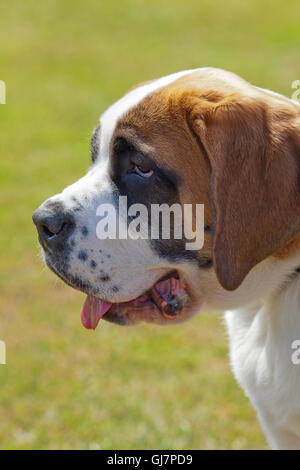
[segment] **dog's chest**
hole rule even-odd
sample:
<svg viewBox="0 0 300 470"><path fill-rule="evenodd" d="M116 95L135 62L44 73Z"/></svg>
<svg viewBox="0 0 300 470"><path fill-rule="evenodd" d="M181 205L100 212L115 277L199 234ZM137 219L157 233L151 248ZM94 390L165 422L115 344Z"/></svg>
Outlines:
<svg viewBox="0 0 300 470"><path fill-rule="evenodd" d="M225 317L229 334L231 363L235 376L257 410L261 419L266 418L275 422L280 426L288 427L300 436L300 366L295 359L297 355L295 348L295 341L300 340L300 281L295 278L289 285L263 304L250 308L226 312ZM298 357L300 358L300 347Z"/></svg>

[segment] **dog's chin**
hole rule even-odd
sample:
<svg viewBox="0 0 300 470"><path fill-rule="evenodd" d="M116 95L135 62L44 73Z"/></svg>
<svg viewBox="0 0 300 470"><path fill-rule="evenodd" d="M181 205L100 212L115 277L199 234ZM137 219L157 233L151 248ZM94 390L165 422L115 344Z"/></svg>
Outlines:
<svg viewBox="0 0 300 470"><path fill-rule="evenodd" d="M190 305L184 308L176 316L170 317L166 317L152 302L143 308L131 308L121 304L113 304L112 308L103 316L103 320L122 326L133 326L142 322L153 323L159 325L174 325L182 323L193 317L200 309L201 305L196 309Z"/></svg>
<svg viewBox="0 0 300 470"><path fill-rule="evenodd" d="M103 298L99 292L98 288L86 282L78 277L71 275L64 265L60 263L54 263L49 256L45 256L45 261L48 267L69 286L86 294L88 294L81 313L81 318L83 326L88 329L95 329L101 318L109 322L124 326L136 325L141 322L153 323L161 325L181 323L191 318L201 307L199 300L195 309L195 302L188 286L182 275L177 271L172 270L157 281L148 289L135 298L124 301L117 301Z"/></svg>
<svg viewBox="0 0 300 470"><path fill-rule="evenodd" d="M74 289L78 290L86 294L96 296L100 290L95 286L89 282L83 279L77 275L74 275L69 272L68 266L63 260L62 262L52 258L51 255L43 250L44 261L48 268L56 275L66 284Z"/></svg>

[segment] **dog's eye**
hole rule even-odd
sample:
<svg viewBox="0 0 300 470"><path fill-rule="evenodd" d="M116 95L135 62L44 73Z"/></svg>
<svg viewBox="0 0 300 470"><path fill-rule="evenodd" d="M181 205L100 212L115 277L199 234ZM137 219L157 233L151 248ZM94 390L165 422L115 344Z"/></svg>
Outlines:
<svg viewBox="0 0 300 470"><path fill-rule="evenodd" d="M131 161L128 170L129 173L135 173L140 176L146 178L148 178L152 176L153 172L154 171L137 165L132 162Z"/></svg>
<svg viewBox="0 0 300 470"><path fill-rule="evenodd" d="M135 170L137 174L143 177L148 178L153 175L153 170L147 169L149 168L144 168L139 166L135 166Z"/></svg>
<svg viewBox="0 0 300 470"><path fill-rule="evenodd" d="M130 161L128 168L128 172L130 172L134 171L135 168L135 164L134 163Z"/></svg>

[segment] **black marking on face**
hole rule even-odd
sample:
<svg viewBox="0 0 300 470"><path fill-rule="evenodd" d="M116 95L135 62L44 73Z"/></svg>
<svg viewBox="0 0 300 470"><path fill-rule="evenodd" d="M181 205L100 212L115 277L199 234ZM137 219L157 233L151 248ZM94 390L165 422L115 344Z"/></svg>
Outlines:
<svg viewBox="0 0 300 470"><path fill-rule="evenodd" d="M99 281L106 282L110 281L111 280L109 276L106 274L104 274L98 277Z"/></svg>
<svg viewBox="0 0 300 470"><path fill-rule="evenodd" d="M78 212L84 209L83 205L81 204L75 196L73 196L71 198L72 202L74 202L75 206L71 208L74 212Z"/></svg>
<svg viewBox="0 0 300 470"><path fill-rule="evenodd" d="M67 284L72 287L80 290L92 295L97 295L99 292L99 287L95 286L95 285L83 280L77 275L73 275L69 270L69 265L65 259L62 261L54 263L49 257L46 257L46 262L48 267L59 277Z"/></svg>
<svg viewBox="0 0 300 470"><path fill-rule="evenodd" d="M100 130L101 128L99 124L94 130L92 135L91 142L91 158L93 163L95 162L99 153L99 142Z"/></svg>
<svg viewBox="0 0 300 470"><path fill-rule="evenodd" d="M55 248L57 252L61 253L65 251L65 244L63 243L57 243Z"/></svg>
<svg viewBox="0 0 300 470"><path fill-rule="evenodd" d="M204 255L200 255L197 260L198 262L198 266L203 269L209 269L212 265L213 264L212 259L207 256Z"/></svg>
<svg viewBox="0 0 300 470"><path fill-rule="evenodd" d="M86 226L84 226L81 228L81 232L84 237L87 237L89 232Z"/></svg>
<svg viewBox="0 0 300 470"><path fill-rule="evenodd" d="M116 137L110 164L110 174L119 191L118 195L127 196L128 207L133 204L138 203L142 204L147 207L148 215L148 222L149 232L151 229L151 208L152 204L166 204L170 207L174 204L180 204L179 191L178 189L181 183L181 178L176 172L169 169L158 167L149 154L143 154L139 142L118 137ZM152 239L149 233L149 238L152 248L158 253L160 257L164 258L171 262L190 261L197 262L197 253L190 250L186 250L185 246L187 239L174 239L174 218L171 214L170 229L170 239L162 239L162 224L160 219L158 240ZM131 163L153 170L153 174L147 179L129 171Z"/></svg>
<svg viewBox="0 0 300 470"><path fill-rule="evenodd" d="M86 251L82 250L80 251L79 251L78 255L78 259L82 261L86 261L88 259L88 255Z"/></svg>
<svg viewBox="0 0 300 470"><path fill-rule="evenodd" d="M94 269L97 267L97 263L92 259L90 262L90 266L93 270Z"/></svg>
<svg viewBox="0 0 300 470"><path fill-rule="evenodd" d="M120 288L116 285L114 286L113 286L111 290L112 290L112 292L116 293L120 291Z"/></svg>
<svg viewBox="0 0 300 470"><path fill-rule="evenodd" d="M75 276L69 273L64 273L69 282L71 283L73 287L78 288L78 289L87 293L95 295L99 293L99 288L87 281L82 280L79 276L75 275Z"/></svg>
<svg viewBox="0 0 300 470"><path fill-rule="evenodd" d="M46 263L50 270L54 272L57 275L64 281L66 282L64 277L67 277L67 272L69 268L68 260L68 256L62 260L58 261L54 260L48 253L45 258Z"/></svg>

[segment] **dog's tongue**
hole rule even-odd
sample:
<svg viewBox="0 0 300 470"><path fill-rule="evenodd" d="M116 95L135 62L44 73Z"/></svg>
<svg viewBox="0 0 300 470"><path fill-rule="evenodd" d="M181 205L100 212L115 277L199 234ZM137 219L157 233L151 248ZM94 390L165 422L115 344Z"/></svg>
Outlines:
<svg viewBox="0 0 300 470"><path fill-rule="evenodd" d="M95 329L97 326L100 320L103 316L110 308L112 304L107 302L102 301L90 295L88 295L83 306L81 313L81 320L84 327L88 329Z"/></svg>

